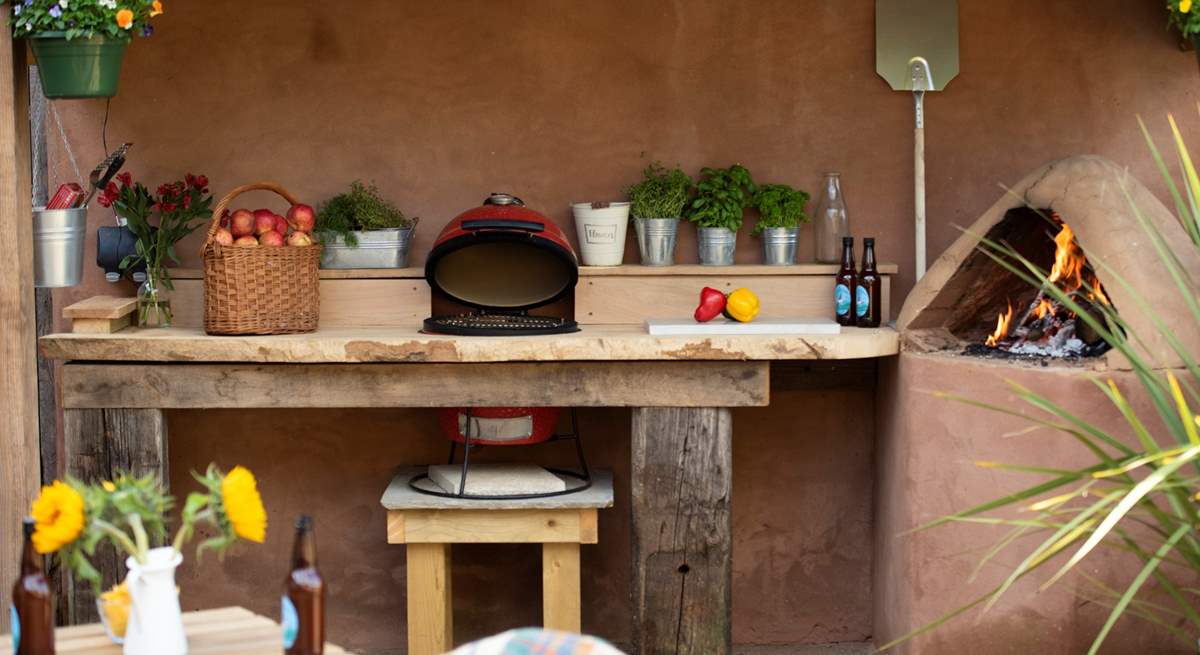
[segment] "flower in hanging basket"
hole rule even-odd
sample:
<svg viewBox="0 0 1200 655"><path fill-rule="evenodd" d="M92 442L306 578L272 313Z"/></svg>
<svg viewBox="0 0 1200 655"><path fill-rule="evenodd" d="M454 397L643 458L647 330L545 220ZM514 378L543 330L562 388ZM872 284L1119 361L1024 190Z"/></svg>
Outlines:
<svg viewBox="0 0 1200 655"><path fill-rule="evenodd" d="M1167 6L1171 23L1180 30L1183 36L1191 38L1200 34L1200 4L1191 0L1167 0Z"/></svg>
<svg viewBox="0 0 1200 655"><path fill-rule="evenodd" d="M104 36L127 40L136 32L149 36L150 19L164 13L162 1L130 0L12 0L10 19L14 36L19 37L50 33L59 33L67 40Z"/></svg>

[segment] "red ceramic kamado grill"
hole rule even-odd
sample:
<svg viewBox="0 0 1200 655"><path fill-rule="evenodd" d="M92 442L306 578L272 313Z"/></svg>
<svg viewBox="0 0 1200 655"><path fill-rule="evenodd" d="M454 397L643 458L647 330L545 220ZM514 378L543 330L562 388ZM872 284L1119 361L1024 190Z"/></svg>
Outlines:
<svg viewBox="0 0 1200 655"><path fill-rule="evenodd" d="M432 289L432 316L424 321L423 330L429 333L473 336L538 335L574 332L580 330L573 316L574 291L578 278L578 260L563 230L539 213L526 207L517 196L495 192L480 206L462 213L444 227L426 261L425 276Z"/></svg>

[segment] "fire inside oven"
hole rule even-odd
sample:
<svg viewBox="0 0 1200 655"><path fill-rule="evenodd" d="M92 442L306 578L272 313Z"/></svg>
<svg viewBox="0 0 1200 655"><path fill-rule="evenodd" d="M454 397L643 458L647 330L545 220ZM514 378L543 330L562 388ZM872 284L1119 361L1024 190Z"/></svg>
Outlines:
<svg viewBox="0 0 1200 655"><path fill-rule="evenodd" d="M1048 273L1044 284L1038 289L994 263L1000 272L993 276L991 284L982 280L976 286L992 296L990 300L996 306L990 313L976 314L969 321L974 324L960 324L955 332L972 342L966 347L966 354L1005 358L1075 358L1100 356L1111 347L1086 320L1057 298L1051 287L1062 293L1091 318L1104 325L1106 310L1112 305L1069 224L1055 213L1022 208L1010 211L1003 221L989 232L988 238L1014 250Z"/></svg>

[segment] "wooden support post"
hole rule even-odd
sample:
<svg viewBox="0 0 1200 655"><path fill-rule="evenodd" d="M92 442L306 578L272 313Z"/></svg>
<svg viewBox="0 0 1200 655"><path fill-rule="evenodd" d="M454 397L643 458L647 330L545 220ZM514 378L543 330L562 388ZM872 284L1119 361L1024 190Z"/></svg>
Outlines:
<svg viewBox="0 0 1200 655"><path fill-rule="evenodd" d="M0 518L0 581L11 581L17 578L21 544L20 520L25 516L40 481L35 306L34 308L30 152L26 47L24 40L14 42L9 29L4 29L0 39L0 233L5 236L6 252L0 259L0 409ZM9 615L6 611L0 615L0 633L9 631Z"/></svg>
<svg viewBox="0 0 1200 655"><path fill-rule="evenodd" d="M450 571L450 543L408 543L407 548L407 603L408 655L439 655L453 649L452 593Z"/></svg>
<svg viewBox="0 0 1200 655"><path fill-rule="evenodd" d="M543 626L548 629L576 632L581 632L580 547L578 543L545 543L543 547L542 579L543 583Z"/></svg>
<svg viewBox="0 0 1200 655"><path fill-rule="evenodd" d="M168 480L168 443L165 416L161 410L149 409L64 409L64 458L67 473L85 482L109 480L119 471L137 475L156 473L165 485ZM74 623L85 623L98 620L93 592L87 583L76 581L66 592L69 596L69 619ZM124 557L109 547L100 547L93 562L102 575L102 583L106 588L124 578Z"/></svg>
<svg viewBox="0 0 1200 655"><path fill-rule="evenodd" d="M731 653L731 523L730 506L732 477L731 416L729 409L640 408L633 410L631 483L632 487L634 652L645 655L658 654L717 655Z"/></svg>

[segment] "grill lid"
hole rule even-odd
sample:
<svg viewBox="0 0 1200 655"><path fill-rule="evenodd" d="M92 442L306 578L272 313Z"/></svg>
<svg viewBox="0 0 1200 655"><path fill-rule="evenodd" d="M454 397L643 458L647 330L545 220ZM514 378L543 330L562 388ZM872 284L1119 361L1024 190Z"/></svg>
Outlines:
<svg viewBox="0 0 1200 655"><path fill-rule="evenodd" d="M426 262L426 279L433 289L460 304L487 311L516 312L550 304L571 293L578 279L578 260L562 229L539 213L524 206L520 198L507 194L492 194L482 205L460 214L442 230Z"/></svg>

